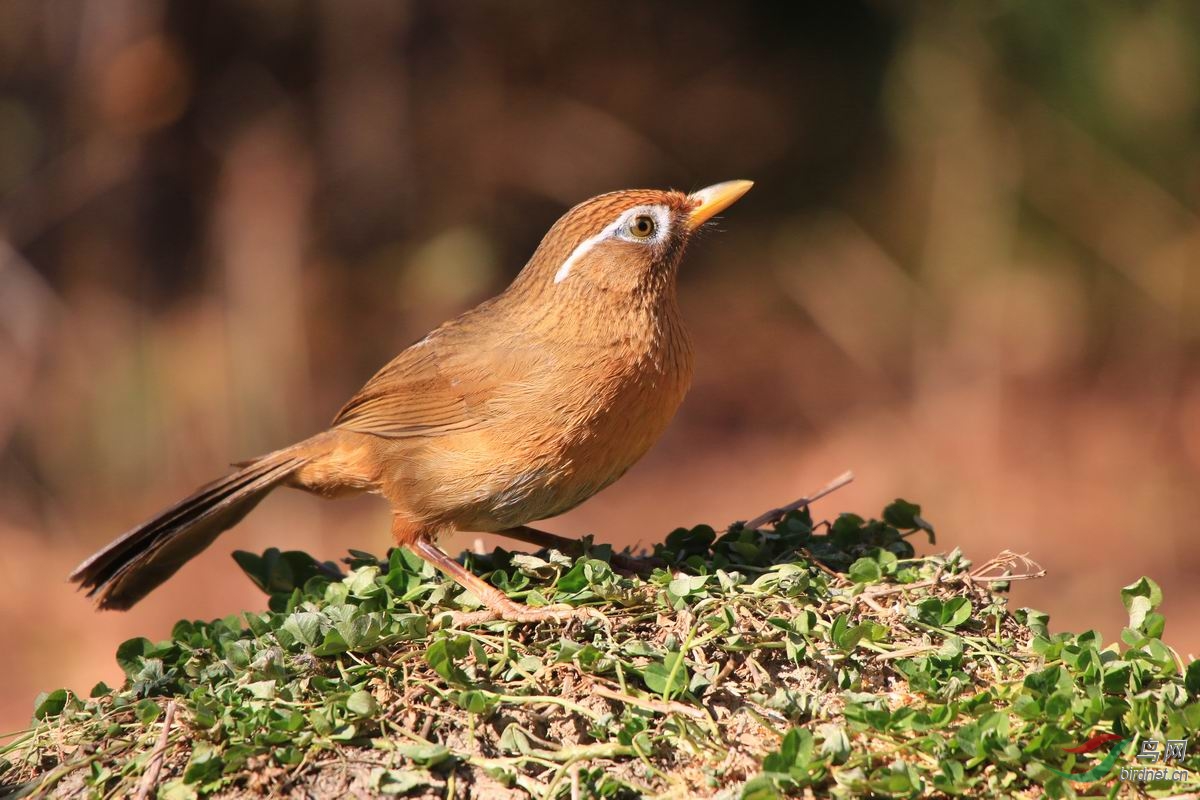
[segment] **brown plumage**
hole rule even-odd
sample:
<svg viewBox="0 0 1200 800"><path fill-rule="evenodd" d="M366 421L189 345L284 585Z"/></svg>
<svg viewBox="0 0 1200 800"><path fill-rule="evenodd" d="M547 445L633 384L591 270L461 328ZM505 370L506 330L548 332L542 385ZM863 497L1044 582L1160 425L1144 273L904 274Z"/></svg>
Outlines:
<svg viewBox="0 0 1200 800"><path fill-rule="evenodd" d="M478 596L492 615L521 621L570 616L569 609L522 607L465 570L436 547L437 536L451 530L500 532L536 543L573 544L524 525L568 511L617 479L652 446L672 418L691 381L693 352L675 300L676 271L689 239L705 221L737 200L751 184L735 180L688 195L674 191L632 190L601 195L572 208L550 229L524 269L503 293L436 329L385 366L341 409L329 431L239 466L240 470L204 487L90 557L70 575L104 608L128 609L250 511L264 495L281 483L328 497L366 491L384 496L392 505L394 539L444 570Z"/></svg>

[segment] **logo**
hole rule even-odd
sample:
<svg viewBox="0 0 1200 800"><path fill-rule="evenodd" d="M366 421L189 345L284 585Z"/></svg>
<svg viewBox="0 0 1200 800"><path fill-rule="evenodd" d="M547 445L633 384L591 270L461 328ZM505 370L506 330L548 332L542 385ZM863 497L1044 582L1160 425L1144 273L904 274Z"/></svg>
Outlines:
<svg viewBox="0 0 1200 800"><path fill-rule="evenodd" d="M1121 767L1118 778L1123 781L1145 782L1157 780L1186 781L1190 778L1187 769L1168 768L1168 762L1173 761L1177 764L1186 757L1187 740L1166 740L1165 748L1161 749L1159 740L1147 738L1142 740L1140 750L1136 756L1138 760L1155 764L1162 762L1163 766L1151 768L1143 767ZM1104 758L1092 768L1083 772L1069 773L1046 767L1053 773L1066 779L1078 782L1095 782L1107 777L1112 771L1125 749L1133 740L1135 736L1123 736L1113 733L1101 733L1093 736L1081 744L1070 748L1064 748L1065 752L1080 755L1096 751L1110 743L1114 743Z"/></svg>
<svg viewBox="0 0 1200 800"><path fill-rule="evenodd" d="M1087 771L1079 773L1067 773L1048 767L1050 771L1059 776L1070 780L1082 782L1090 782L1100 780L1109 774L1126 746L1132 741L1132 737L1125 737L1112 733L1102 733L1094 736L1078 746L1064 749L1066 753L1083 754L1095 751L1110 742L1118 742L1101 762Z"/></svg>

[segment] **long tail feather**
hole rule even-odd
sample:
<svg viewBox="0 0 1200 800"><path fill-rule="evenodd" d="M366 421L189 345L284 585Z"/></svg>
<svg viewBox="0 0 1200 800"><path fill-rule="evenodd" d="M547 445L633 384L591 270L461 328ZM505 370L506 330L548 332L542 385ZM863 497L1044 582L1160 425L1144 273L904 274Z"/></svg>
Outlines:
<svg viewBox="0 0 1200 800"><path fill-rule="evenodd" d="M74 570L70 577L95 598L99 608L124 610L130 608L213 542L222 532L236 524L268 493L310 459L300 446L270 454L247 464L236 472L204 486L147 522L128 532L87 559Z"/></svg>

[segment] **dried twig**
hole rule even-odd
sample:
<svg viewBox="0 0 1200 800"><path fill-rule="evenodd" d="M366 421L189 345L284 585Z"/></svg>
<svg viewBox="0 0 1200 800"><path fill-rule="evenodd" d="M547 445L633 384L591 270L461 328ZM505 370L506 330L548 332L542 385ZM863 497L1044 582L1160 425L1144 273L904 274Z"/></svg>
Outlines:
<svg viewBox="0 0 1200 800"><path fill-rule="evenodd" d="M592 690L596 695L629 705L663 713L677 713L697 719L708 719L707 714L692 706L673 701L663 701L646 698L638 698L620 691L608 687L598 682L593 681Z"/></svg>
<svg viewBox="0 0 1200 800"><path fill-rule="evenodd" d="M1025 555L1006 550L969 573L958 573L944 577L940 572L932 578L908 584L903 584L862 593L861 597L877 598L883 596L939 585L967 584L979 582L986 583L1034 579L1044 577L1046 573L1045 568ZM1023 572L1014 572L1013 568L1018 566L1022 567Z"/></svg>
<svg viewBox="0 0 1200 800"><path fill-rule="evenodd" d="M884 661L904 658L908 658L928 653L935 652L940 649L940 645L925 644L903 648L888 652L877 653L872 657L877 661Z"/></svg>
<svg viewBox="0 0 1200 800"><path fill-rule="evenodd" d="M890 615L889 611L880 605L870 597L866 595L859 595L858 599L868 606L883 618L885 618Z"/></svg>
<svg viewBox="0 0 1200 800"><path fill-rule="evenodd" d="M162 766L176 709L176 702L172 699L166 706L162 731L153 751L146 770L143 774L134 800L147 800L155 790Z"/></svg>
<svg viewBox="0 0 1200 800"><path fill-rule="evenodd" d="M986 582L993 582L1034 579L1044 577L1046 573L1045 569L1026 554L1018 554L1008 550L1004 550L996 556L978 567L970 573L972 580ZM1014 572L1018 567L1022 572Z"/></svg>
<svg viewBox="0 0 1200 800"><path fill-rule="evenodd" d="M786 505L763 513L742 525L748 529L756 529L779 520L792 511L798 510L844 486L854 480L854 474L848 470L815 492Z"/></svg>
<svg viewBox="0 0 1200 800"><path fill-rule="evenodd" d="M797 550L822 572L838 583L846 582L845 576L838 573L830 568L822 562L806 547L801 547Z"/></svg>

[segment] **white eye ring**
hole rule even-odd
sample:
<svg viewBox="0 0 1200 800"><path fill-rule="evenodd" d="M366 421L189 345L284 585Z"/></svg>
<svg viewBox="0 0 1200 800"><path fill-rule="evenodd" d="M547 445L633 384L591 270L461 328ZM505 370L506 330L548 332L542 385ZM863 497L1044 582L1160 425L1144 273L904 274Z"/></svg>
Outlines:
<svg viewBox="0 0 1200 800"><path fill-rule="evenodd" d="M651 206L640 206L627 210L617 221L614 227L614 232L617 238L639 244L651 244L659 242L669 233L670 217L667 208L658 204Z"/></svg>

